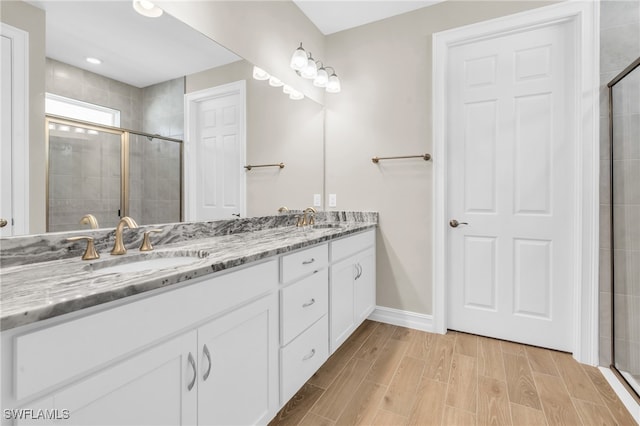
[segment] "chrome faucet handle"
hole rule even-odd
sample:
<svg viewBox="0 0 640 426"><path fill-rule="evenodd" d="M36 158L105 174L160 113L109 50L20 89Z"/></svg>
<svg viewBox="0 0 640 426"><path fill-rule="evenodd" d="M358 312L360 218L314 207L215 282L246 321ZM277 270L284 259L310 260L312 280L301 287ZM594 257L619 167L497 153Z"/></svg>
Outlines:
<svg viewBox="0 0 640 426"><path fill-rule="evenodd" d="M95 248L94 242L94 238L90 236L78 236L76 237L71 237L66 239L67 242L73 242L85 240L87 241L87 245L84 253L81 260L94 260L100 257Z"/></svg>
<svg viewBox="0 0 640 426"><path fill-rule="evenodd" d="M150 241L150 237L149 237L151 233L158 233L162 232L162 229L151 229L146 231L145 231L143 235L143 241L139 249L139 251L152 251L153 247Z"/></svg>

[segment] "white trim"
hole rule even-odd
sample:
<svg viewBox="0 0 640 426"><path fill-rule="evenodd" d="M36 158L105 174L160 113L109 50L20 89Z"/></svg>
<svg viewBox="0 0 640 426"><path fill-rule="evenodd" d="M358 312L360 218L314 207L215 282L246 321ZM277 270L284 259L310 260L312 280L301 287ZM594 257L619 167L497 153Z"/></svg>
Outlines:
<svg viewBox="0 0 640 426"><path fill-rule="evenodd" d="M376 306L375 310L370 315L368 319L389 324L415 329L428 332L433 332L433 320L432 316L413 312L400 310L386 307Z"/></svg>
<svg viewBox="0 0 640 426"><path fill-rule="evenodd" d="M574 310L573 327L574 331L573 356L582 363L598 365L598 281L599 208L598 204L599 176L599 103L598 98L599 90L599 2L568 1L561 3L442 32L433 35L433 138L434 152L433 233L434 237L433 298L433 328L436 333L445 333L447 328L446 278L447 252L447 204L445 131L446 121L446 99L448 52L450 47L478 39L497 36L561 20L575 22L577 50L574 57L576 92L576 120L575 139L577 146L582 148L581 155L576 158L576 217L574 233L576 237L575 254Z"/></svg>
<svg viewBox="0 0 640 426"><path fill-rule="evenodd" d="M610 369L605 367L598 367L600 371L603 375L616 394L633 417L636 422L640 424L640 406L629 393L625 387Z"/></svg>
<svg viewBox="0 0 640 426"><path fill-rule="evenodd" d="M29 234L30 219L29 214L29 140L29 84L28 80L29 72L29 33L20 29L10 26L4 23L0 23L0 31L2 35L12 40L13 66L12 75L14 96L12 102L13 133L12 138L12 205L14 221L12 235L24 235Z"/></svg>
<svg viewBox="0 0 640 426"><path fill-rule="evenodd" d="M196 128L196 118L195 113L197 109L193 107L198 103L207 100L238 93L240 97L239 131L241 140L240 147L240 170L242 170L246 162L246 80L238 81L185 94L185 135L183 143L184 167L183 185L184 221L194 220L193 214L196 210L195 199L196 168L188 166L193 163L193 156L191 138ZM240 185L241 189L240 200L240 217L246 217L246 173L240 173Z"/></svg>

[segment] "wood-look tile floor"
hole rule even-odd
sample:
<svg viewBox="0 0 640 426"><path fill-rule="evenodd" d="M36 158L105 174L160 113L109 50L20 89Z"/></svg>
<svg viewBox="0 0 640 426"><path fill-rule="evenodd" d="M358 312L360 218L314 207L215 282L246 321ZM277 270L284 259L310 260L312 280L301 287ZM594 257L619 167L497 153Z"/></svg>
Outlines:
<svg viewBox="0 0 640 426"><path fill-rule="evenodd" d="M577 363L569 354L451 331L445 335L433 334L366 320L277 415L270 425L580 425L637 425L597 368Z"/></svg>

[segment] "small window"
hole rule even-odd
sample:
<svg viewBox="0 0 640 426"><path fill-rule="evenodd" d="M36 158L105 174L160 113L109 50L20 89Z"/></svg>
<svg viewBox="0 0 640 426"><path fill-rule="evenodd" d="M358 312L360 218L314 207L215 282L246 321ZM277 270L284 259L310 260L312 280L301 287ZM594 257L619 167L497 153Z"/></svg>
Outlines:
<svg viewBox="0 0 640 426"><path fill-rule="evenodd" d="M120 127L120 111L113 109L57 95L46 92L45 103L45 112L49 115L53 115L114 127Z"/></svg>

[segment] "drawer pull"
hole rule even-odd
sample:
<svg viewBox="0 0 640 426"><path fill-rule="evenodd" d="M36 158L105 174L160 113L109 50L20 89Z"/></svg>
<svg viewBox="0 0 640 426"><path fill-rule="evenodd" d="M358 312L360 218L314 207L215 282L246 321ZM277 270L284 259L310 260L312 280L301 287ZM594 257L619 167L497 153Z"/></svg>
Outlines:
<svg viewBox="0 0 640 426"><path fill-rule="evenodd" d="M310 353L303 357L302 360L305 361L310 359L315 355L316 351L315 349L312 349Z"/></svg>
<svg viewBox="0 0 640 426"><path fill-rule="evenodd" d="M315 262L315 258L312 258L308 260L302 262L303 265L307 265L311 264Z"/></svg>
<svg viewBox="0 0 640 426"><path fill-rule="evenodd" d="M206 357L207 357L208 365L207 371L204 373L203 377L203 381L206 381L210 374L212 366L211 357L211 355L206 344L205 344L203 348L203 352Z"/></svg>
<svg viewBox="0 0 640 426"><path fill-rule="evenodd" d="M193 372L193 378L191 382L189 383L188 387L188 391L191 391L196 381L197 375L195 363L193 356L190 351L188 355L188 361L192 368Z"/></svg>
<svg viewBox="0 0 640 426"><path fill-rule="evenodd" d="M308 302L305 303L301 306L304 308L308 307L312 305L316 302L314 298L313 298Z"/></svg>

